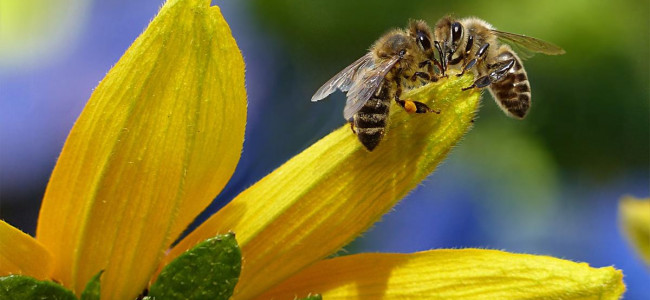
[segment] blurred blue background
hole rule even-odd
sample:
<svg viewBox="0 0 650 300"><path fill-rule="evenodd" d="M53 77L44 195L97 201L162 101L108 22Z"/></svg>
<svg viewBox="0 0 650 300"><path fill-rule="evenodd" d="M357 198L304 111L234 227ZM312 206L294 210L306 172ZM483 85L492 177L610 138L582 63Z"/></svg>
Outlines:
<svg viewBox="0 0 650 300"><path fill-rule="evenodd" d="M437 248L479 247L546 255L586 262L597 267L613 265L623 270L628 290L625 299L643 299L650 294L650 272L623 237L617 223L617 201L624 193L647 198L650 192L650 10L648 1L501 1L437 1L356 1L324 0L304 2L282 1L218 1L247 62L247 86L249 99L248 124L242 158L233 179L201 219L206 218L235 195L343 123L341 113L345 97L339 92L329 100L313 104L309 100L314 91L335 73L365 53L373 41L390 28L405 26L409 18L422 18L431 24L447 13L479 16L502 30L530 35L554 42L568 51L566 55L555 57L538 55L525 62L534 94L531 112L523 122L505 117L486 92L475 127L435 172L368 232L347 247L344 253L369 252L411 252ZM98 82L155 15L163 0L129 1L124 0L102 1L74 0L51 1L29 0L20 1L2 0L0 10L0 218L29 233L34 232L41 199L50 173L68 132Z"/></svg>

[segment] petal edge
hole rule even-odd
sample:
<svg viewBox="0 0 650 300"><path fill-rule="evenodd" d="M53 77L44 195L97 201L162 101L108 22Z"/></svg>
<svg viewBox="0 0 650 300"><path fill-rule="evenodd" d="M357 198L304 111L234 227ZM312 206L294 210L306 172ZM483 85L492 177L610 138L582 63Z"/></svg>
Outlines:
<svg viewBox="0 0 650 300"><path fill-rule="evenodd" d="M577 263L552 257L510 253L494 250L465 249L461 250L434 250L410 254L362 254L346 256L322 261L302 271L256 299L294 299L294 296L301 297L313 292L322 294L324 299L360 299L379 298L388 300L393 299L573 299L619 299L625 289L622 279L622 272L611 267L593 268L584 263Z"/></svg>
<svg viewBox="0 0 650 300"><path fill-rule="evenodd" d="M40 280L45 280L50 278L54 265L52 253L34 238L26 234L2 220L0 220L0 276L5 276L15 274L30 276Z"/></svg>

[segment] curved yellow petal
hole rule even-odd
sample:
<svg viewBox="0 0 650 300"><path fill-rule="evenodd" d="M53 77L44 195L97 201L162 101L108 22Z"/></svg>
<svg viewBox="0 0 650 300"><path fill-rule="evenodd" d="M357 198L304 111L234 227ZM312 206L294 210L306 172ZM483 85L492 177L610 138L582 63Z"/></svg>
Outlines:
<svg viewBox="0 0 650 300"><path fill-rule="evenodd" d="M366 151L347 125L326 136L242 193L175 247L167 259L171 259L197 242L218 233L235 231L242 249L243 262L242 273L232 299L245 299L258 295L271 286L309 265L338 250L372 225L400 199L429 175L469 128L478 104L480 93L476 91L461 92L461 88L468 86L472 83L471 75L460 78L452 76L447 80L442 80L405 94L403 98L427 103L433 108L441 110L441 114L410 115L393 104L388 132L381 144L372 152Z"/></svg>
<svg viewBox="0 0 650 300"><path fill-rule="evenodd" d="M0 220L0 276L5 276L13 274L18 274L30 276L40 280L49 279L54 265L52 253L45 248L42 244L29 235L10 225L2 220Z"/></svg>
<svg viewBox="0 0 650 300"><path fill-rule="evenodd" d="M310 293L319 293L326 299L485 299L619 299L625 289L622 279L622 272L611 267L593 268L585 263L577 263L552 257L510 253L493 250L467 249L463 250L435 250L411 254L363 254L346 256L322 261L306 269L262 295L257 299L293 299L306 296Z"/></svg>
<svg viewBox="0 0 650 300"><path fill-rule="evenodd" d="M622 198L619 204L619 218L624 232L628 239L640 255L644 260L646 264L650 265L650 198L642 199L637 199L630 196Z"/></svg>
<svg viewBox="0 0 650 300"><path fill-rule="evenodd" d="M209 6L209 0L171 0L166 3L145 31L131 46L95 90L69 136L51 177L42 206L36 237L57 256L54 278L79 294L89 279L102 269L102 299L134 299L145 287L165 251L182 230L208 205L228 181L238 161L242 147L246 115L246 101L243 58L218 8Z"/></svg>

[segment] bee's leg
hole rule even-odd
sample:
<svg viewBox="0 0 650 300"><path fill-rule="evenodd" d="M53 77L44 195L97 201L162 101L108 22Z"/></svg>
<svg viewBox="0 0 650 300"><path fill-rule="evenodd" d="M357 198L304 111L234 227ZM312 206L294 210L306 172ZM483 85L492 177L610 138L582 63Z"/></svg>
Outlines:
<svg viewBox="0 0 650 300"><path fill-rule="evenodd" d="M415 81L419 77L427 81L433 81L433 82L437 81L437 78L433 78L432 80L431 76L428 73L424 72L415 72L410 78L411 81Z"/></svg>
<svg viewBox="0 0 650 300"><path fill-rule="evenodd" d="M474 88L482 88L487 86L492 83L497 82L504 78L508 71L514 66L515 60L510 58L509 60L498 63L491 66L489 74L482 76L475 80L473 84L470 86L462 89L463 91L468 90Z"/></svg>
<svg viewBox="0 0 650 300"><path fill-rule="evenodd" d="M427 67L427 72L415 72L413 76L411 77L411 81L414 81L419 77L427 81L433 82L437 82L439 78L435 72L433 66L433 64L436 64L436 67L440 65L438 61L434 59L432 64L432 61L433 60L427 60L419 63L418 67L420 68Z"/></svg>
<svg viewBox="0 0 650 300"><path fill-rule="evenodd" d="M350 127L353 133L356 134L357 134L354 124L354 121L352 120L353 121L349 121Z"/></svg>
<svg viewBox="0 0 650 300"><path fill-rule="evenodd" d="M409 113L425 113L434 112L438 114L440 113L440 111L431 109L425 104L421 102L408 100L403 100L396 97L395 101Z"/></svg>
<svg viewBox="0 0 650 300"><path fill-rule="evenodd" d="M401 91L402 93L402 88L400 83L400 79L396 76L396 82L395 101L409 113L422 113L435 112L439 114L441 112L430 109L426 104L421 102L408 100L404 100L400 99Z"/></svg>
<svg viewBox="0 0 650 300"><path fill-rule="evenodd" d="M487 86L491 84L491 82L488 75L485 76L479 77L478 79L474 81L474 82L471 86L464 88L460 89L463 91L465 91L474 88L482 88Z"/></svg>
<svg viewBox="0 0 650 300"><path fill-rule="evenodd" d="M473 46L474 38L474 36L470 34L468 37L468 40L465 49L465 56L468 56L470 53Z"/></svg>
<svg viewBox="0 0 650 300"><path fill-rule="evenodd" d="M483 59L485 55L490 44L486 43L487 44L484 44L478 49L476 54L474 58L467 63L462 69L461 73L457 74L459 77L463 75L466 71L470 69L479 61ZM466 47L470 49L471 51L471 47ZM474 39L470 39L471 42ZM467 45L470 45L469 41Z"/></svg>
<svg viewBox="0 0 650 300"><path fill-rule="evenodd" d="M433 112L437 114L441 114L439 110L434 110L430 108L425 104L421 102L415 101L396 99L397 103L401 106L409 113L419 113L417 114Z"/></svg>
<svg viewBox="0 0 650 300"><path fill-rule="evenodd" d="M508 60L494 64L489 75L492 83L497 82L503 79L505 76L515 64L515 59L513 58Z"/></svg>
<svg viewBox="0 0 650 300"><path fill-rule="evenodd" d="M463 75L464 75L465 72L473 67L477 61L477 59L475 58L471 60L463 67L463 68L461 72L458 74L456 75L459 77Z"/></svg>

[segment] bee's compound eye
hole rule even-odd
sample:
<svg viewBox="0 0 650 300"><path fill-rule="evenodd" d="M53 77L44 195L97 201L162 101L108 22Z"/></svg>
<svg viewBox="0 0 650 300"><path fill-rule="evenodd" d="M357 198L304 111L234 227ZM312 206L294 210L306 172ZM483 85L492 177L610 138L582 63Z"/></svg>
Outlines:
<svg viewBox="0 0 650 300"><path fill-rule="evenodd" d="M454 43L458 42L461 38L463 29L462 30L462 25L458 22L454 22L451 26L451 31L452 43Z"/></svg>
<svg viewBox="0 0 650 300"><path fill-rule="evenodd" d="M423 50L426 50L431 49L431 44L429 38L422 32L418 32L417 41Z"/></svg>
<svg viewBox="0 0 650 300"><path fill-rule="evenodd" d="M406 50L405 49L402 49L401 51L400 49L399 56L402 57L406 54Z"/></svg>

